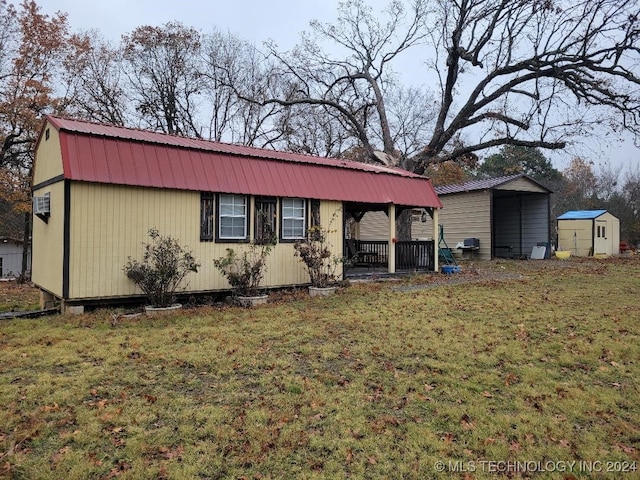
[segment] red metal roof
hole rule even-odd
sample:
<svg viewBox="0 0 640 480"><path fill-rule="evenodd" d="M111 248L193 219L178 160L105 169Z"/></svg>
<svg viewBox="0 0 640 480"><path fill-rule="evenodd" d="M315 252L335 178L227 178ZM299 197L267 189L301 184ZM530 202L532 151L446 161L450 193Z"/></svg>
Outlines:
<svg viewBox="0 0 640 480"><path fill-rule="evenodd" d="M146 131L49 116L47 120L59 131L65 179L81 181L173 189L332 200L441 208L441 203L430 181L426 178L401 169L383 167L356 162L213 142Z"/></svg>

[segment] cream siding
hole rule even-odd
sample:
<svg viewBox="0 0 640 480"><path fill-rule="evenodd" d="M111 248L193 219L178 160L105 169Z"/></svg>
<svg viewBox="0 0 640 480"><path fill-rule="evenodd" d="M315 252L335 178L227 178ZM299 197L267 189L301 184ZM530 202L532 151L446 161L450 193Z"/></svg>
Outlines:
<svg viewBox="0 0 640 480"><path fill-rule="evenodd" d="M51 212L47 223L34 215L32 231L32 280L34 284L59 297L62 297L62 273L63 269L64 235L64 182L61 181L34 191L34 196L41 196L48 192L50 196L50 208Z"/></svg>
<svg viewBox="0 0 640 480"><path fill-rule="evenodd" d="M379 211L368 211L363 217L358 226L358 231L355 238L367 241L385 241L389 239L389 217L385 212Z"/></svg>
<svg viewBox="0 0 640 480"><path fill-rule="evenodd" d="M228 247L240 252L248 245L241 243L200 242L200 192L192 192L84 183L73 183L71 190L72 213L70 219L70 266L69 299L128 296L141 293L123 273L123 267L129 256L140 259L142 255L142 243L149 241L148 230L155 227L164 235L169 235L177 239L181 245L188 247L201 265L198 273L187 276L188 291L196 292L229 289L228 283L213 265L213 259L225 255ZM269 257L263 284L266 287L308 283L309 279L303 265L294 256L293 243L278 243ZM342 244L342 217L339 213L332 226L331 242L335 248L336 255L340 255ZM321 202L321 220L323 224L329 222L334 211L340 208L340 202ZM250 216L252 224L255 216L252 211Z"/></svg>
<svg viewBox="0 0 640 480"><path fill-rule="evenodd" d="M480 250L473 253L473 258L480 259L491 259L491 234L490 191L482 190L483 191L466 192L459 194L442 195L439 197L444 207L439 211L438 220L439 224L443 225L445 242L457 257L463 253L455 248L458 242L463 242L465 238L478 238L480 242ZM416 221L412 222L412 237L430 238L433 234L433 221L428 214L426 222ZM435 238L437 245L439 239Z"/></svg>
<svg viewBox="0 0 640 480"><path fill-rule="evenodd" d="M34 170L33 185L37 186L39 184L59 176L63 174L62 156L61 151L59 135L58 131L47 122L45 122L44 133L40 138L37 148L35 165ZM47 140L47 130L49 133Z"/></svg>
<svg viewBox="0 0 640 480"><path fill-rule="evenodd" d="M558 220L558 250L570 250L574 256L587 256L592 255L593 241L593 220L589 219L583 220Z"/></svg>
<svg viewBox="0 0 640 480"><path fill-rule="evenodd" d="M412 218L411 231L411 238L414 240L434 240L433 221L430 214L427 212L425 217L426 221L424 223L422 220L422 213L419 218ZM437 242L438 239L436 235L435 241ZM423 210L418 210L421 212Z"/></svg>
<svg viewBox="0 0 640 480"><path fill-rule="evenodd" d="M50 206L51 212L47 223L34 215L32 231L32 280L35 285L61 298L63 292L62 277L64 245L64 182L61 180L33 191L33 196L42 196L46 193L50 193ZM34 166L33 185L37 186L46 182L53 181L63 174L62 158L58 131L47 122L37 147Z"/></svg>
<svg viewBox="0 0 640 480"><path fill-rule="evenodd" d="M514 190L520 192L528 192L543 193L547 193L547 190L526 178L520 177L500 185L493 188L496 190Z"/></svg>
<svg viewBox="0 0 640 480"><path fill-rule="evenodd" d="M620 255L620 223L618 218L614 216L607 212L603 216L606 220L608 224L608 231L607 238L609 245L609 249L606 254L613 255Z"/></svg>

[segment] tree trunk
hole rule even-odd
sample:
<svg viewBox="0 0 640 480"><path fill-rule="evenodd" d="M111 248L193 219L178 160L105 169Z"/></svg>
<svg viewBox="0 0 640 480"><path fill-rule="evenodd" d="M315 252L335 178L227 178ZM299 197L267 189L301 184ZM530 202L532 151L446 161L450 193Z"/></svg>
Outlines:
<svg viewBox="0 0 640 480"><path fill-rule="evenodd" d="M19 279L18 278L19 283L23 283L29 280L30 276L27 274L28 270L28 256L31 249L31 213L25 213L24 216L23 248L22 256L22 260L21 273Z"/></svg>
<svg viewBox="0 0 640 480"><path fill-rule="evenodd" d="M405 209L397 216L396 221L396 236L397 240L404 241L411 240L411 209Z"/></svg>

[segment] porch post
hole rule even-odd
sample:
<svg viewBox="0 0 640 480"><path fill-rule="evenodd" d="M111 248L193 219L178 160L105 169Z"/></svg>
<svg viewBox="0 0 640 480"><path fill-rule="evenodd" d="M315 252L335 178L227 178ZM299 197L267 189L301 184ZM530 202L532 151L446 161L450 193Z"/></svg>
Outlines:
<svg viewBox="0 0 640 480"><path fill-rule="evenodd" d="M433 229L434 249L434 271L437 272L439 271L439 267L438 263L439 257L439 208L433 208L433 216L432 214L433 222Z"/></svg>
<svg viewBox="0 0 640 480"><path fill-rule="evenodd" d="M394 240L396 236L396 208L394 204L390 204L388 216L389 220L389 230L390 234L388 242L388 273L396 273L395 252L395 244Z"/></svg>

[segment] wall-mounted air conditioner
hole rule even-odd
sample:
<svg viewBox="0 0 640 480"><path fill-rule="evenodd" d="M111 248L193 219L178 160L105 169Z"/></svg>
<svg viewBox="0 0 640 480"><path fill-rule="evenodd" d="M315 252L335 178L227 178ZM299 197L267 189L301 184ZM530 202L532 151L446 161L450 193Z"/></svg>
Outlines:
<svg viewBox="0 0 640 480"><path fill-rule="evenodd" d="M41 196L33 196L33 213L44 220L49 217L50 213L50 193L48 192Z"/></svg>

